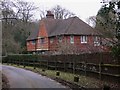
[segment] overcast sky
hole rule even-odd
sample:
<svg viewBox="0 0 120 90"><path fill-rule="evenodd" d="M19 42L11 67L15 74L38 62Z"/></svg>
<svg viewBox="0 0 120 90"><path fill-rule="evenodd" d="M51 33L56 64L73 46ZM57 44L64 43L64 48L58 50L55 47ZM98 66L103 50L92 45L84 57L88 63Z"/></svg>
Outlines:
<svg viewBox="0 0 120 90"><path fill-rule="evenodd" d="M86 21L86 17L87 18L90 16L95 16L100 8L102 4L100 2L103 0L25 0L27 1L36 3L34 4L38 6L41 8L42 11L42 9L47 10L48 10L55 6L55 5L59 5L62 6L62 7L67 9L76 14L76 16L77 16L83 20ZM35 16L35 17L39 19L40 18L38 14L37 13L36 11Z"/></svg>

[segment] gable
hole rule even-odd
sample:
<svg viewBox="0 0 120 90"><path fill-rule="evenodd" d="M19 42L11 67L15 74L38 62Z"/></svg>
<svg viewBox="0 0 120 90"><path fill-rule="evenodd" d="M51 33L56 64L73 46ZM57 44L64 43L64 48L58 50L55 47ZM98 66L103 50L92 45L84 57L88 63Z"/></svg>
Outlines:
<svg viewBox="0 0 120 90"><path fill-rule="evenodd" d="M45 25L43 21L41 21L40 24L39 32L38 33L38 37L48 37L48 36Z"/></svg>

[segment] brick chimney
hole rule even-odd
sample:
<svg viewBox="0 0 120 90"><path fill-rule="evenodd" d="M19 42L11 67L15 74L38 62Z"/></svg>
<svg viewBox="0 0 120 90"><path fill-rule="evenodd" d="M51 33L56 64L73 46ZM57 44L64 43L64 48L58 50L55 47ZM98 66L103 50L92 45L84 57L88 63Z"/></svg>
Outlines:
<svg viewBox="0 0 120 90"><path fill-rule="evenodd" d="M51 11L47 11L46 18L50 18L54 19L54 14L51 13Z"/></svg>

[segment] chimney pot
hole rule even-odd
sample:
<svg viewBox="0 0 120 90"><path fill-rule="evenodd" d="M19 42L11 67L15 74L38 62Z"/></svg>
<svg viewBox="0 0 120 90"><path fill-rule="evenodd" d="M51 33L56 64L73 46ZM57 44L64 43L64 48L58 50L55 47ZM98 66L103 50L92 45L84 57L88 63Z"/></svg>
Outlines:
<svg viewBox="0 0 120 90"><path fill-rule="evenodd" d="M54 20L54 16L51 11L47 11L46 18L53 18Z"/></svg>

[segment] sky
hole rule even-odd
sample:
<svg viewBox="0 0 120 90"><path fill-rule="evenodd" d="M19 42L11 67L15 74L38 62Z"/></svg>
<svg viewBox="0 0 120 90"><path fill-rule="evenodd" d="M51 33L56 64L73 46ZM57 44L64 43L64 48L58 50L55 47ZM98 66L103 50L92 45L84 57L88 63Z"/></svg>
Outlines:
<svg viewBox="0 0 120 90"><path fill-rule="evenodd" d="M95 16L101 7L102 4L100 2L103 0L27 0L25 1L34 2L36 6L40 7L40 10L44 9L42 10L48 10L55 6L55 5L59 5L62 6L62 7L67 9L74 13L75 13L75 15L79 17L81 19L86 22L86 19L91 16ZM35 18L38 19L40 18L38 11L35 13Z"/></svg>

